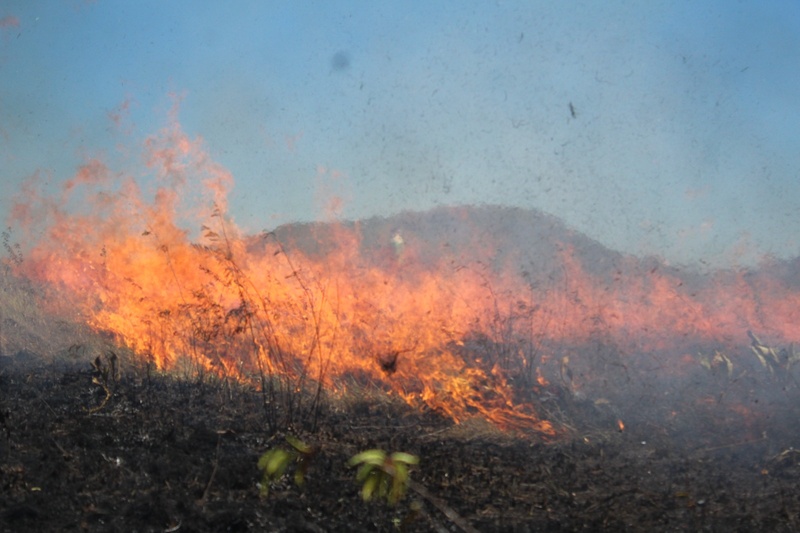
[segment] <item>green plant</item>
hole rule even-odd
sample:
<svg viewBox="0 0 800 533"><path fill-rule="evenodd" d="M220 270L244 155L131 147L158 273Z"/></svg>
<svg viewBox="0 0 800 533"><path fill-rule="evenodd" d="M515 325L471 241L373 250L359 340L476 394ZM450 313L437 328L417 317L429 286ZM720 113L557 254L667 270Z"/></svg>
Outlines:
<svg viewBox="0 0 800 533"><path fill-rule="evenodd" d="M315 449L301 440L291 435L286 435L285 439L291 447L287 448L277 447L269 450L262 455L258 462L258 468L264 472L260 486L260 492L262 497L268 496L270 485L282 478L290 464L295 463L294 481L297 486L302 486L309 467L315 453Z"/></svg>
<svg viewBox="0 0 800 533"><path fill-rule="evenodd" d="M409 467L419 463L419 457L403 452L395 452L389 455L384 451L377 449L372 449L357 454L349 460L348 465L352 467L360 465L356 475L357 481L362 484L361 495L364 500L369 501L376 493L380 499L385 497L390 504L394 505L404 496L409 484Z"/></svg>

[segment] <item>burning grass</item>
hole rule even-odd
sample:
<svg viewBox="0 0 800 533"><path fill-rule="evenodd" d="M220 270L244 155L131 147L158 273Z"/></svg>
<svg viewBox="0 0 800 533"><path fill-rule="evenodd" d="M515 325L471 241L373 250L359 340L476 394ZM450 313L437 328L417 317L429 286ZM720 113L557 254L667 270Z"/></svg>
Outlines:
<svg viewBox="0 0 800 533"><path fill-rule="evenodd" d="M274 423L278 426L312 416L324 388L339 395L348 379L377 384L414 405L427 405L459 421L479 414L504 427L529 427L545 434L554 434L549 422L539 419L530 403L521 403L507 381L511 370L533 390L546 382L534 378L536 352L530 345L510 356L488 352L479 360L462 348L471 331L507 350L515 348L508 342L498 343L491 336L498 333L507 342L516 334L512 317L497 331L481 332L483 322L495 327L503 318L496 302L485 317L484 299L496 298L484 273L473 269L452 268L449 278L427 270L405 275L359 261L355 250L344 245L321 265L298 253L290 254L272 234L264 234L258 255L244 249L245 240L232 234L219 211L214 211L218 232L204 225L205 245L186 244L185 240L165 241L164 235L180 233L151 226L121 242L104 242L94 260L84 252L73 255L84 240L53 249L34 248L31 271L71 304L96 330L110 333L158 369L182 368L199 375L209 372L231 379L258 381ZM296 391L317 387L311 405L297 405ZM353 234L343 234L354 246Z"/></svg>
<svg viewBox="0 0 800 533"><path fill-rule="evenodd" d="M343 373L337 388L319 388L311 377L300 390L296 378L264 386L259 375L208 368L186 355L167 372L139 354L119 348L77 326L59 330L65 319L37 307L41 291L5 273L4 293L16 296L3 310L17 325L5 331L4 346L29 346L0 358L3 483L0 492L0 531L80 530L91 531L186 529L196 531L317 530L389 531L398 524L406 531L440 530L457 523L479 530L575 531L580 529L774 531L794 531L800 506L793 487L800 463L795 453L798 390L792 345L770 346L756 334L736 350L700 351L680 380L660 375L644 363L638 366L605 338L557 359L542 358L540 366L553 377L534 394L518 390L528 377L523 368L508 373L507 387L560 429L559 438L545 445L539 433L502 432L478 411L457 424L445 411L401 397L384 381L392 376L375 359L376 374ZM398 506L362 502L347 459L370 448L408 451L421 459L411 478L426 496L414 490ZM260 496L258 458L283 440L288 427L316 450L302 488L278 479L266 499ZM465 368L499 364L528 346L519 337L471 333L449 347ZM295 417L275 419L269 389L291 391ZM53 350L62 357L35 357L34 350Z"/></svg>
<svg viewBox="0 0 800 533"><path fill-rule="evenodd" d="M260 390L271 428L313 423L324 396L344 396L351 387L374 387L417 408L431 409L459 423L480 416L502 429L535 433L548 438L571 426L548 413L547 399L564 393L602 399L613 389L631 390L647 372L664 382L686 382L699 365L711 370L722 362L752 372L752 354L745 356L730 332L734 325L761 324L773 317L784 331L786 319L772 314L772 306L758 306L759 313L729 314L729 305L720 301L719 320L710 330L708 320L694 322L654 303L684 301L678 308L709 308L707 287L685 289L679 277L666 289L668 279L608 288L605 296L596 287L599 275L583 271L575 252L565 255L560 277L550 285L564 285L564 291L538 285L539 274L511 275L505 263L458 260L454 252L438 258L421 249L363 249L372 228L332 224L328 243L312 235L311 242L324 245L323 250L307 251L308 238L282 241L278 233L265 233L256 239L240 236L217 209L204 229L205 244L192 244L173 224L165 229L147 225L143 231L127 232L117 241L104 240L103 220L91 219L96 232L35 247L25 271L44 286L45 303L68 307L97 331L110 335L138 357L138 364L202 380L209 376L252 384ZM763 367L773 372L783 357L757 343ZM767 282L755 280L748 287L770 286ZM744 277L731 276L734 289ZM99 251L93 256L87 246L94 243ZM645 299L629 311L635 297ZM86 221L65 219L82 227ZM797 297L789 291L784 300Z"/></svg>
<svg viewBox="0 0 800 533"><path fill-rule="evenodd" d="M418 408L430 409L459 423L478 416L503 429L532 432L543 438L553 438L562 430L543 414L550 387L603 398L604 388L626 386L630 376L654 367L662 380L682 380L694 370L697 350L735 350L750 329L772 344L796 343L800 288L792 262L786 275L765 275L744 271L720 271L705 276L667 266L657 259L623 256L569 230L551 216L502 207L446 208L362 221L288 226L254 236L241 232L226 209L234 178L208 155L201 139L191 139L179 127L176 108L167 127L146 140L141 150L151 188L146 190L135 175L113 170L98 158L86 161L56 195L28 186L13 208L13 219L29 246L20 251L5 241L12 272L33 282L50 311L73 318L130 350L148 368L252 384L259 388L271 427L312 423L325 395L345 395L350 384L373 386Z"/></svg>
<svg viewBox="0 0 800 533"><path fill-rule="evenodd" d="M241 233L225 209L232 178L174 124L145 143L145 161L157 184L149 196L134 178L88 160L55 198L34 191L15 205L14 217L31 246L16 248L5 233L0 310L1 377L14 392L3 406L8 505L2 517L10 525L51 524L94 530L155 512L154 521L137 518L144 529L174 530L185 518L193 530L265 527L316 530L319 521L334 529L358 523L366 531L406 518L379 511L360 512L326 488L341 484L345 459L367 448L400 449L421 457L429 501L451 500L458 513L487 530L529 525L543 530L620 529L676 523L687 529L794 526L798 503L772 475L792 476L798 463L791 449L798 403L797 354L800 283L798 260L766 263L760 270L700 273L610 251L543 214L499 207L451 208L360 221L286 226L254 236ZM283 486L265 512L254 488L257 460L272 439L289 430L323 448L320 482L298 496ZM59 513L76 504L65 495L85 472L95 472L66 525L36 500L48 476L59 480L47 490L60 496ZM418 506L425 527L444 528L439 511ZM80 364L59 377L37 357ZM752 506L746 487L724 488L734 482L764 487ZM25 449L44 454L57 471L38 466ZM105 492L127 502L117 511ZM336 512L358 522L334 520ZM311 505L318 492L329 498ZM739 470L725 471L732 458Z"/></svg>

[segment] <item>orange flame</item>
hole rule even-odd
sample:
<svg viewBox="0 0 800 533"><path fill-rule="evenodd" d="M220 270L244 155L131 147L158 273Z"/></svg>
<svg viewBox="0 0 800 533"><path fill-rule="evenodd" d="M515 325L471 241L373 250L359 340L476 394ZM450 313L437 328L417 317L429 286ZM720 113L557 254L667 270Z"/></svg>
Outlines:
<svg viewBox="0 0 800 533"><path fill-rule="evenodd" d="M27 255L25 274L56 287L96 330L110 332L143 357L148 357L164 370L186 361L242 378L257 369L289 378L308 376L342 392L352 380L377 384L413 405L425 405L460 421L479 415L502 427L527 427L548 435L556 434L553 425L540 417L526 399L549 384L541 370L546 361L570 361L553 351L587 342L599 332L627 354L670 350L681 355L695 342L730 342L754 327L782 340L800 340L797 329L800 292L770 278L748 278L740 272L721 272L705 285L687 283L676 271L660 272L656 266L643 275L637 258L619 258L611 274L586 264L575 249L565 244L560 255L561 272L548 287L537 286L513 267L513 253L498 262L495 251L479 251L483 262L467 260L453 251L432 256L419 242L394 232L387 235L383 254L363 254L364 241L360 225L329 224L332 235L316 252L295 247L270 233L257 238L244 236L227 216L227 195L234 182L230 174L205 154L202 140L188 138L176 123L145 142L146 162L160 183L148 201L134 178L116 175L101 161L89 160L64 187L60 203L32 193L14 208L15 221L48 220L47 231ZM85 212L68 212L63 209L79 190L91 205ZM190 198L189 216L203 233L195 238L179 224ZM468 247L479 248L477 238Z"/></svg>

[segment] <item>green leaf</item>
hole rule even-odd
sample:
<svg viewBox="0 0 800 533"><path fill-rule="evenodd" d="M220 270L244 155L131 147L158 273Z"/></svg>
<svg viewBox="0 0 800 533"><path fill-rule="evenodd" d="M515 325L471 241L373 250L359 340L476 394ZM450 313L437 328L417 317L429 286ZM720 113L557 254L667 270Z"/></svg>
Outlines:
<svg viewBox="0 0 800 533"><path fill-rule="evenodd" d="M391 456L391 461L398 463L404 463L408 465L415 465L419 463L419 457L408 453L402 452L394 452Z"/></svg>
<svg viewBox="0 0 800 533"><path fill-rule="evenodd" d="M396 463L394 466L394 474L393 476L396 482L403 484L405 484L408 478L408 466L403 463Z"/></svg>
<svg viewBox="0 0 800 533"><path fill-rule="evenodd" d="M311 454L313 450L312 446L307 444L301 440L291 435L287 435L285 438L290 445L302 454L307 455Z"/></svg>
<svg viewBox="0 0 800 533"><path fill-rule="evenodd" d="M267 474L275 478L280 477L283 473L291 460L290 454L285 450L279 448L272 451L271 455L267 461L265 470Z"/></svg>
<svg viewBox="0 0 800 533"><path fill-rule="evenodd" d="M354 466L361 463L367 463L379 466L386 460L386 454L383 450L374 449L358 453L348 461L349 466Z"/></svg>
<svg viewBox="0 0 800 533"><path fill-rule="evenodd" d="M387 501L392 505L397 504L404 495L405 491L404 485L400 483L395 482L392 486L391 492L387 495Z"/></svg>
<svg viewBox="0 0 800 533"><path fill-rule="evenodd" d="M296 485L301 487L304 483L304 477L305 473L303 468L297 468L295 472L294 479Z"/></svg>
<svg viewBox="0 0 800 533"><path fill-rule="evenodd" d="M381 477L379 473L374 473L374 475L367 477L367 478L362 487L361 495L363 500L368 502L372 497L373 493L380 483Z"/></svg>
<svg viewBox="0 0 800 533"><path fill-rule="evenodd" d="M366 502L376 496L384 498L393 505L403 498L406 492L409 481L409 467L419 463L419 457L403 452L395 452L390 455L381 450L373 449L355 454L347 463L351 466L360 465L356 475L356 480L362 483L361 495Z"/></svg>
<svg viewBox="0 0 800 533"><path fill-rule="evenodd" d="M366 478L376 467L375 465L368 463L363 463L359 468L357 472L356 477L357 481L363 482Z"/></svg>
<svg viewBox="0 0 800 533"><path fill-rule="evenodd" d="M274 450L270 450L261 455L259 459L258 464L258 469L261 470L265 470L267 465Z"/></svg>
<svg viewBox="0 0 800 533"><path fill-rule="evenodd" d="M395 475L393 479L391 491L388 496L389 503L393 505L397 503L405 495L408 478L408 468L406 464L402 463L397 463L395 466Z"/></svg>

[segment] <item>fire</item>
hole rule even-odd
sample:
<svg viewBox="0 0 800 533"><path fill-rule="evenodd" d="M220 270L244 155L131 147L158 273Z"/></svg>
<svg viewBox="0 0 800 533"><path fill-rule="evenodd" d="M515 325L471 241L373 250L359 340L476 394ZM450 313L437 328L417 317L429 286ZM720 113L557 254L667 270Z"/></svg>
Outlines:
<svg viewBox="0 0 800 533"><path fill-rule="evenodd" d="M244 379L259 373L302 382L315 379L332 391L345 392L349 383L374 384L414 405L429 407L459 422L479 415L504 428L527 428L552 436L556 428L536 412L529 399L550 385L543 371L547 361L561 362L560 379L579 387L567 355L598 335L625 354L674 352L673 368L680 367L693 343L737 340L750 328L784 341L796 341L800 292L771 278L750 279L737 272L719 272L708 285L688 282L676 272L653 268L642 276L640 260L621 257L611 273L591 267L569 244L562 247L559 273L549 286L538 285L513 266L513 253L500 261L492 249L470 260L456 249L433 255L412 232L387 231L385 242L365 254L364 226L329 223L330 236L315 251L307 244L282 241L276 234L242 235L227 211L227 196L234 178L205 153L201 139L189 139L176 124L145 142L145 162L160 184L149 197L133 177L115 173L99 160L88 160L64 187L59 201L32 194L15 208L16 223L45 219L48 229L27 254L23 273L52 287L97 330L108 332L165 371L186 364ZM69 211L79 192L88 209ZM482 249L477 238L463 249ZM201 234L192 236L186 216Z"/></svg>

